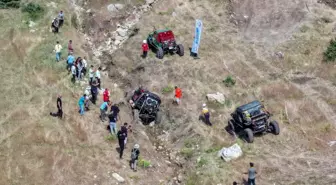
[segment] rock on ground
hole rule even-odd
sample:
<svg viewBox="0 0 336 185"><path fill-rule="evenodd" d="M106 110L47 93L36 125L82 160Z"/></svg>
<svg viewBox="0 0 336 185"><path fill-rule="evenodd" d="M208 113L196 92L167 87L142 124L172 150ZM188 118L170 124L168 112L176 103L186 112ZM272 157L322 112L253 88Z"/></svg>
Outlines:
<svg viewBox="0 0 336 185"><path fill-rule="evenodd" d="M112 175L117 181L122 183L125 182L124 178L122 177L118 174L117 173L113 173Z"/></svg>
<svg viewBox="0 0 336 185"><path fill-rule="evenodd" d="M225 103L225 98L223 94L218 92L215 94L207 94L206 98L207 98L208 101L213 102L217 102L223 104Z"/></svg>

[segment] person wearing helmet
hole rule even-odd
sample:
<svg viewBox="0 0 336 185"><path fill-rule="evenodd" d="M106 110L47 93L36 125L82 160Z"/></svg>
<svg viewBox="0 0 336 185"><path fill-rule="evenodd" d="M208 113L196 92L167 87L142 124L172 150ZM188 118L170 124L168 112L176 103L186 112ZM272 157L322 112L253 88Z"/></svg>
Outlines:
<svg viewBox="0 0 336 185"><path fill-rule="evenodd" d="M139 155L140 155L139 144L135 144L131 152L131 168L133 171L137 171L137 163Z"/></svg>
<svg viewBox="0 0 336 185"><path fill-rule="evenodd" d="M208 126L212 126L212 123L210 121L210 114L206 104L204 103L202 106L202 114L204 118L205 124L210 125Z"/></svg>
<svg viewBox="0 0 336 185"><path fill-rule="evenodd" d="M142 48L143 52L143 58L146 58L147 56L147 52L148 54L149 47L147 43L147 40L143 40Z"/></svg>

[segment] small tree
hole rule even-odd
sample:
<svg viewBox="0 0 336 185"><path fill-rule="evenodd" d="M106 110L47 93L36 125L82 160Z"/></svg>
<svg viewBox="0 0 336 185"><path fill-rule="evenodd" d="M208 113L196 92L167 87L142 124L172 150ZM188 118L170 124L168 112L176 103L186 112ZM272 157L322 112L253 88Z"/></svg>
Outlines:
<svg viewBox="0 0 336 185"><path fill-rule="evenodd" d="M324 53L324 60L327 62L334 62L336 58L336 40L332 39L330 42L330 43L327 49Z"/></svg>

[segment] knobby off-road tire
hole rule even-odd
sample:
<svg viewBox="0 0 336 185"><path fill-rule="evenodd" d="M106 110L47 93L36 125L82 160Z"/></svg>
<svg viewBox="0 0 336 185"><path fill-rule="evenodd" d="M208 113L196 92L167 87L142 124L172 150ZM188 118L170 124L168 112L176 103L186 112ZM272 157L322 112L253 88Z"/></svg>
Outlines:
<svg viewBox="0 0 336 185"><path fill-rule="evenodd" d="M184 56L184 48L182 44L178 44L177 47L177 54L180 56Z"/></svg>
<svg viewBox="0 0 336 185"><path fill-rule="evenodd" d="M157 58L162 59L163 59L164 54L163 49L159 47L156 52Z"/></svg>
<svg viewBox="0 0 336 185"><path fill-rule="evenodd" d="M159 111L156 113L155 124L160 124L162 120L162 113L163 112Z"/></svg>
<svg viewBox="0 0 336 185"><path fill-rule="evenodd" d="M270 126L271 132L275 135L279 135L280 131L280 129L278 123L276 121L272 121L270 122Z"/></svg>
<svg viewBox="0 0 336 185"><path fill-rule="evenodd" d="M135 124L139 123L139 118L140 120L139 115L139 110L135 109L133 109L133 124Z"/></svg>
<svg viewBox="0 0 336 185"><path fill-rule="evenodd" d="M252 130L250 128L246 128L245 130L244 128L244 134L245 140L249 143L253 143L254 137Z"/></svg>
<svg viewBox="0 0 336 185"><path fill-rule="evenodd" d="M232 119L228 121L228 127L230 132L232 132L232 134L235 134L235 127L233 123L233 120Z"/></svg>

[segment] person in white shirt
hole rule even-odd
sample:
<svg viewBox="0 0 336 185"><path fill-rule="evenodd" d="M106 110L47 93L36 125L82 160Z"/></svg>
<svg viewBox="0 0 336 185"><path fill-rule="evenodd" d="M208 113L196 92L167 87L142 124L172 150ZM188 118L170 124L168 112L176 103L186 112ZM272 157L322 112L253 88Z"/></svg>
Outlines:
<svg viewBox="0 0 336 185"><path fill-rule="evenodd" d="M90 79L89 84L91 85L93 81L94 75L95 74L94 67L95 66L91 65L89 71L89 77Z"/></svg>
<svg viewBox="0 0 336 185"><path fill-rule="evenodd" d="M97 79L98 85L98 89L101 89L101 74L100 73L101 67L100 67L96 70L96 74L95 74Z"/></svg>
<svg viewBox="0 0 336 185"><path fill-rule="evenodd" d="M74 84L76 80L76 69L75 65L72 65L71 67L72 79L71 79Z"/></svg>
<svg viewBox="0 0 336 185"><path fill-rule="evenodd" d="M82 60L82 66L83 64L82 72L84 76L86 76L87 68L87 60L85 56L84 57Z"/></svg>
<svg viewBox="0 0 336 185"><path fill-rule="evenodd" d="M59 44L59 41L57 41L55 47L54 51L56 52L56 61L59 62L61 55L62 46Z"/></svg>

